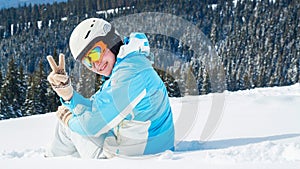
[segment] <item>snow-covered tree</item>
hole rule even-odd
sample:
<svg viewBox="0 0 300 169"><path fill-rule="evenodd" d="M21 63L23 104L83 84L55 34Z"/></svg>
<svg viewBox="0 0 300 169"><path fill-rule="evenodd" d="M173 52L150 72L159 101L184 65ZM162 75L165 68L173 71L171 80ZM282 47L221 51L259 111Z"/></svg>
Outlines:
<svg viewBox="0 0 300 169"><path fill-rule="evenodd" d="M26 99L27 87L27 77L25 73L24 75L24 70L22 65L20 65L20 66L17 78L18 80L17 89L19 92L17 94L17 99L18 107L16 111L17 111L17 113L23 116L26 108L25 109L24 104Z"/></svg>
<svg viewBox="0 0 300 169"><path fill-rule="evenodd" d="M18 86L18 84L20 84L18 77L18 69L17 64L16 64L14 59L12 58L8 64L8 67L7 74L3 83L1 87L1 96L0 101L1 99L1 113L4 117L5 118L13 118L22 116L19 112L20 104L23 104L18 102L18 97L21 92Z"/></svg>

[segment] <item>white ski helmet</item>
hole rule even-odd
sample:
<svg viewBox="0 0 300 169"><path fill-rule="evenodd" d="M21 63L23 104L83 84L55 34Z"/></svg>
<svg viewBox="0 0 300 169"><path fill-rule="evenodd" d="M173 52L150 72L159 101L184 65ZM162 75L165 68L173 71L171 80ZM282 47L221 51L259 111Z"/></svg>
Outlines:
<svg viewBox="0 0 300 169"><path fill-rule="evenodd" d="M83 57L90 49L95 43L101 40L105 43L112 52L113 53L114 53L116 57L118 53L120 48L123 43L121 38L112 25L108 22L102 19L96 18L89 18L79 23L73 31L70 37L69 44L70 50L75 60L80 61Z"/></svg>

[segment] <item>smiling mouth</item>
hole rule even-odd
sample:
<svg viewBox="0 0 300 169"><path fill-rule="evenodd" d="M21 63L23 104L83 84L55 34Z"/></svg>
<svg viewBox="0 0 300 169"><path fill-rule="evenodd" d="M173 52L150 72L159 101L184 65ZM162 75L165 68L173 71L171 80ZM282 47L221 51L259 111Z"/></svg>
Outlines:
<svg viewBox="0 0 300 169"><path fill-rule="evenodd" d="M100 71L102 71L107 67L108 63L107 61L100 69Z"/></svg>

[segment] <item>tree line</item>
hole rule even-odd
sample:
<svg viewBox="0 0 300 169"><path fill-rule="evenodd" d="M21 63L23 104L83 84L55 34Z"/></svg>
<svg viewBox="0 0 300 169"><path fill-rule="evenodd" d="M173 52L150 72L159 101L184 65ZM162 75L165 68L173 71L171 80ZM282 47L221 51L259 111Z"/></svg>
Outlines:
<svg viewBox="0 0 300 169"><path fill-rule="evenodd" d="M118 0L70 0L66 2L50 4L33 5L29 4L21 7L0 10L0 92L1 110L0 119L4 119L44 113L55 111L59 103L58 98L49 85L46 79L51 70L46 60L47 55L52 55L57 59L58 53L63 53L67 56L71 56L68 46L68 38L72 30L79 22L88 17L102 17L109 21L121 16L144 12L158 12L176 15L194 24L209 38L219 57L218 69L222 69L225 77L215 73L216 77L224 78L225 84L219 84L220 87L211 87L219 83L212 82L212 73L208 69L211 65L204 60L200 53L195 52L192 48L180 40L162 35L147 34L151 48L160 49L170 52L161 59L154 53L156 69L168 88L169 96L174 97L203 94L215 92L243 90L258 87L281 86L294 84L299 82L300 74L300 4L295 0L260 1L256 0L237 1L236 5L231 1L208 0L204 1L166 0L134 0L130 1ZM84 93L87 98L102 84L101 77L92 74L76 63L72 57L66 57L66 69L70 74L74 88ZM186 35L198 38L191 33ZM166 21L165 25L173 25ZM130 19L124 24L131 23ZM221 85L226 86L225 90Z"/></svg>

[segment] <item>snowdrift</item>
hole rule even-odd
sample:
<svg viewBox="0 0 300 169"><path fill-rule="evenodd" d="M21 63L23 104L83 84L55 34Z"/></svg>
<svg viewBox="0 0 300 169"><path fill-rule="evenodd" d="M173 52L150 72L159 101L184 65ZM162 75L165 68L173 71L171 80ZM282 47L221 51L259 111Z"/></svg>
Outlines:
<svg viewBox="0 0 300 169"><path fill-rule="evenodd" d="M0 121L0 131L1 135L0 144L0 169L31 168L70 168L74 169L81 168L129 168L133 169L144 168L198 168L252 168L273 168L277 169L282 168L299 168L300 162L300 85L297 84L292 86L284 87L262 88L250 90L234 92L224 92L225 96L223 115L213 135L206 142L200 141L200 136L209 111L211 107L213 94L202 96L189 96L182 98L171 98L171 103L174 114L174 121L178 120L179 113L182 113L182 103L197 104L199 112L195 120L192 124L192 128L176 147L176 152L167 151L158 156L146 158L115 158L107 160L100 160L80 159L68 157L52 158L44 158L43 155L49 142L52 138L57 120L53 113Z"/></svg>

